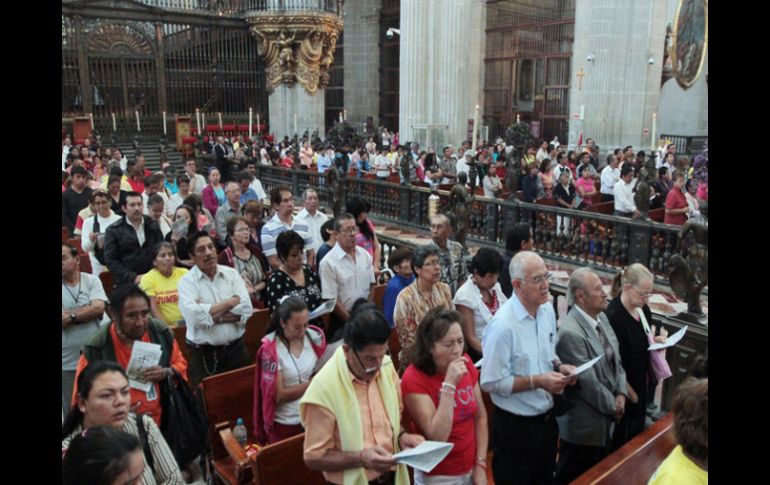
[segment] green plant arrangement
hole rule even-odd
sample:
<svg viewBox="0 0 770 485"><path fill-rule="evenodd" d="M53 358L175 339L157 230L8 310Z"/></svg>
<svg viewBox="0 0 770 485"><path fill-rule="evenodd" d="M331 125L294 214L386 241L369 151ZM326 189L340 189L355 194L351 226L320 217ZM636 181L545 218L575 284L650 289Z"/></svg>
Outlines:
<svg viewBox="0 0 770 485"><path fill-rule="evenodd" d="M341 123L336 123L327 133L327 140L332 146L340 148L345 147L354 148L359 146L361 142L361 138L359 134L359 130L350 122L346 120Z"/></svg>

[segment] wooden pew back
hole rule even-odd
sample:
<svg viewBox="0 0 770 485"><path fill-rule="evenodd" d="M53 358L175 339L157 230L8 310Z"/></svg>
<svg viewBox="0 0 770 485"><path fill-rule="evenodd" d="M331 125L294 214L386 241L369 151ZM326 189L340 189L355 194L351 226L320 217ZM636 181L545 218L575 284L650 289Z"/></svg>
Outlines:
<svg viewBox="0 0 770 485"><path fill-rule="evenodd" d="M585 209L586 212L592 212L611 215L614 213L614 201L609 201L611 202L594 203Z"/></svg>
<svg viewBox="0 0 770 485"><path fill-rule="evenodd" d="M230 422L229 427L233 427L237 418L243 418L250 440L254 436L252 431L253 401L253 387L255 371L255 364L242 368L205 378L202 383L204 401L209 427L209 431L213 452L213 456L215 460L227 457L227 452L218 436L216 425L225 422Z"/></svg>
<svg viewBox="0 0 770 485"><path fill-rule="evenodd" d="M672 414L671 412L641 433L572 482L572 485L584 485L598 483L605 485L646 485L651 476L676 445L675 438L673 434L673 423Z"/></svg>
<svg viewBox="0 0 770 485"><path fill-rule="evenodd" d="M303 456L304 433L299 435L274 443L263 448L257 456L255 467L255 477L254 484L259 485L288 485L292 484L319 485L326 483L322 473L318 471L312 471L305 466Z"/></svg>
<svg viewBox="0 0 770 485"><path fill-rule="evenodd" d="M265 336L267 327L269 326L270 318L270 311L267 309L261 309L254 312L254 313L247 321L244 336L244 343L252 362L256 362L256 355L261 343L262 338Z"/></svg>

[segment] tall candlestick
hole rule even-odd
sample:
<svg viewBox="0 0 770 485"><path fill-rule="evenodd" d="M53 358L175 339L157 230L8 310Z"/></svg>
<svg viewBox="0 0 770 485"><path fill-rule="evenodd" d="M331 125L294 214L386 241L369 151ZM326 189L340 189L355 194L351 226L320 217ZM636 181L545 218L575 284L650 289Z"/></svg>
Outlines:
<svg viewBox="0 0 770 485"><path fill-rule="evenodd" d="M222 116L221 112L218 112L218 115L219 127L221 131L223 128Z"/></svg>
<svg viewBox="0 0 770 485"><path fill-rule="evenodd" d="M343 115L342 110L339 114L339 122L342 123L343 121Z"/></svg>
<svg viewBox="0 0 770 485"><path fill-rule="evenodd" d="M345 109L347 108L343 109L343 120L346 121L347 121L347 109Z"/></svg>
<svg viewBox="0 0 770 485"><path fill-rule="evenodd" d="M478 123L479 111L479 107L478 103L475 107L474 118L473 128L472 145L472 149L475 153L476 150L477 143Z"/></svg>
<svg viewBox="0 0 770 485"><path fill-rule="evenodd" d="M94 125L93 114L91 113L89 113L90 121L92 130L94 130Z"/></svg>
<svg viewBox="0 0 770 485"><path fill-rule="evenodd" d="M166 112L164 111L162 112L163 122L163 128L164 136L167 135L166 116Z"/></svg>
<svg viewBox="0 0 770 485"><path fill-rule="evenodd" d="M205 112L203 112L202 115L203 124L203 128L206 132L207 131L207 127L206 123Z"/></svg>
<svg viewBox="0 0 770 485"><path fill-rule="evenodd" d="M517 114L516 119L517 124L520 123L520 114Z"/></svg>
<svg viewBox="0 0 770 485"><path fill-rule="evenodd" d="M139 132L141 131L140 124L139 111L137 110L135 110L136 121L137 125L137 132Z"/></svg>
<svg viewBox="0 0 770 485"><path fill-rule="evenodd" d="M253 111L251 107L249 109L249 129L248 134L250 140L252 136L252 127L253 115Z"/></svg>
<svg viewBox="0 0 770 485"><path fill-rule="evenodd" d="M258 136L261 131L260 124L260 116L258 112L257 115L257 130Z"/></svg>
<svg viewBox="0 0 770 485"><path fill-rule="evenodd" d="M294 117L294 133L297 134L298 134L297 125L297 115L295 112Z"/></svg>
<svg viewBox="0 0 770 485"><path fill-rule="evenodd" d="M112 117L113 131L116 132L116 117L114 111L112 114Z"/></svg>
<svg viewBox="0 0 770 485"><path fill-rule="evenodd" d="M656 113L653 113L652 118L651 142L651 150L655 151L656 147L656 142L655 138L656 134L656 123L657 117Z"/></svg>
<svg viewBox="0 0 770 485"><path fill-rule="evenodd" d="M198 134L201 134L201 116L199 108L196 108L196 114L197 130Z"/></svg>

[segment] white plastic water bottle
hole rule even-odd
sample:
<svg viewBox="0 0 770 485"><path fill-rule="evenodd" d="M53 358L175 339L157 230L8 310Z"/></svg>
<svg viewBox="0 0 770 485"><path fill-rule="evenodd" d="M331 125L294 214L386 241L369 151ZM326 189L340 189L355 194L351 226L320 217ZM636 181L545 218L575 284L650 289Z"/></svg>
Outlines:
<svg viewBox="0 0 770 485"><path fill-rule="evenodd" d="M233 429L233 435L240 445L245 448L247 445L247 430L245 426L242 418L237 418L236 425Z"/></svg>

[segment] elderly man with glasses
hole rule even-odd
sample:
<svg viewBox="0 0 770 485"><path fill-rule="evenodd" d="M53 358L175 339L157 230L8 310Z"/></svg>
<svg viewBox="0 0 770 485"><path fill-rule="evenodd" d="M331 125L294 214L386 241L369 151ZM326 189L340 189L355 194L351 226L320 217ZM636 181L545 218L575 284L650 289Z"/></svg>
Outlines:
<svg viewBox="0 0 770 485"><path fill-rule="evenodd" d="M552 484L556 460L558 431L554 410L554 396L562 393L566 385L575 381L567 376L575 370L574 366L562 364L555 353L557 329L555 312L549 301L549 274L542 258L532 251L521 251L512 258L510 268L513 290L511 297L498 311L485 329L482 340L483 358L480 383L483 390L490 393L494 405L493 422L493 469L495 483L516 484Z"/></svg>
<svg viewBox="0 0 770 485"><path fill-rule="evenodd" d="M400 390L400 380L388 353L387 342L391 331L383 314L373 303L359 300L353 307L350 318L344 329L344 341L312 380L300 402L300 416L306 431L304 446L304 460L307 468L323 471L325 479L330 483L376 483L405 485L410 484L406 465L397 465L393 455L402 449L416 446L425 440L422 436L408 433L402 429L400 418L403 406Z"/></svg>

